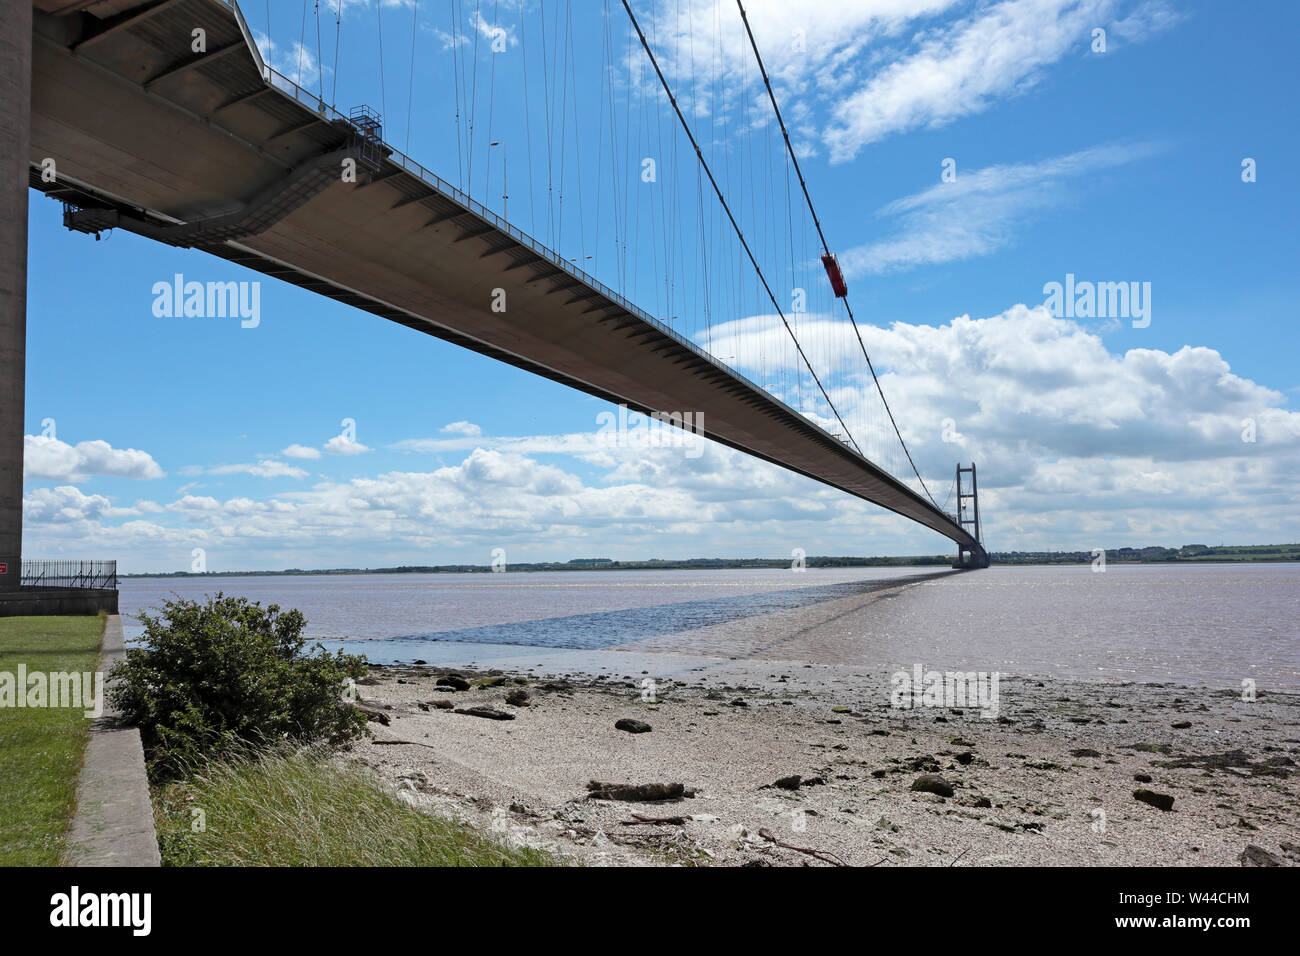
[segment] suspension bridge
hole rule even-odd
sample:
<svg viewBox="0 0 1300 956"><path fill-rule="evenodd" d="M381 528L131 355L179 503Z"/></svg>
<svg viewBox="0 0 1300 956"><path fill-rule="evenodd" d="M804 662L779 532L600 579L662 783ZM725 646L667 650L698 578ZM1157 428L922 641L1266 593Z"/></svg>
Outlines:
<svg viewBox="0 0 1300 956"><path fill-rule="evenodd" d="M711 54L697 58L692 33L624 0L605 0L597 24L575 23L571 0L542 3L535 23L521 1L513 30L485 18L486 0L448 0L444 23L422 37L419 0L413 0L405 102L384 58L385 7L375 3L379 107L337 108L341 56L354 48L340 3L302 3L297 44L272 66L272 7L256 26L233 0L0 0L6 26L0 45L0 137L15 177L4 185L0 272L0 590L15 586L20 555L27 186L61 202L67 228L96 237L118 228L173 246L197 249L640 412L675 422L692 411L708 438L870 501L930 528L957 544L956 568L985 567L974 464L930 483L948 490L940 504L913 459L850 306L846 280L825 234L751 22L741 2L699 42ZM434 141L443 168L455 163L454 185L395 148L432 115L439 125ZM442 72L437 110L415 109L417 46L424 43ZM507 147L525 154L525 198L511 197ZM599 82L578 82L583 55L599 56Z"/></svg>

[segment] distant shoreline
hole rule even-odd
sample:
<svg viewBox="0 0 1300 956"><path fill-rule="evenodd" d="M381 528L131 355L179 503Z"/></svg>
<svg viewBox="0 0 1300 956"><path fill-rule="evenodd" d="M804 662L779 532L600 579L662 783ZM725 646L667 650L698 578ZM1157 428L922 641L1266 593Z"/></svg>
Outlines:
<svg viewBox="0 0 1300 956"><path fill-rule="evenodd" d="M1187 554L1188 549L1147 548L1107 550L1106 563L1114 565L1190 565L1300 562L1300 545L1258 545L1198 549ZM580 559L566 562L516 563L508 565L508 572L668 571L768 569L789 569L790 559L690 559L679 561L622 561ZM118 574L119 579L154 578L200 578L231 577L493 573L491 565L442 565L377 568L354 568L227 571L198 573L183 571ZM950 566L954 557L947 555L895 557L806 557L804 566L816 569L866 567L929 568ZM1092 552L1015 552L991 554L993 565L1025 567L1090 565L1096 560Z"/></svg>

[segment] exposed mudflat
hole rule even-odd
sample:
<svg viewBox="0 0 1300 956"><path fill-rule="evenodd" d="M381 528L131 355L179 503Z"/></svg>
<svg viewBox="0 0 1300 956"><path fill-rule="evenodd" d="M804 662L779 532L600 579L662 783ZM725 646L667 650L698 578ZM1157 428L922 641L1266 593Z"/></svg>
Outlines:
<svg viewBox="0 0 1300 956"><path fill-rule="evenodd" d="M1167 685L1001 678L996 717L968 708L891 708L889 677L837 667L747 660L655 681L653 702L644 701L641 671L598 677L412 667L378 667L360 688L365 704L384 710L390 724L370 723L374 736L351 749L411 801L433 812L459 816L511 840L547 846L578 862L592 864L793 865L968 866L995 865L1243 865L1243 851L1259 863L1300 864L1300 695L1267 692L1248 702L1239 691ZM588 782L681 784L694 795L653 803L588 798ZM495 685L455 690L435 682L452 672L472 681L496 675ZM1139 789L1174 798L1170 811L1137 799ZM631 734L614 726L625 717L648 723L651 731ZM483 706L514 719L492 719L454 711ZM937 793L911 789L927 773L950 787L930 781ZM683 820L669 823L634 822L634 814ZM796 790L772 785L795 774L802 778Z"/></svg>

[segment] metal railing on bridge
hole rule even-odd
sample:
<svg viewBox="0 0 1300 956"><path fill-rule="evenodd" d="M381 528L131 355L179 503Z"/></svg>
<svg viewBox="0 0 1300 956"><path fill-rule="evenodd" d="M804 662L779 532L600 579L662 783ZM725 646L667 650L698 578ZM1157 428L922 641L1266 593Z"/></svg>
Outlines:
<svg viewBox="0 0 1300 956"><path fill-rule="evenodd" d="M20 586L24 587L117 590L117 561L29 560L23 560L22 565Z"/></svg>
<svg viewBox="0 0 1300 956"><path fill-rule="evenodd" d="M659 331L685 349L724 371L735 380L795 417L811 421L822 433L834 439L867 464L875 464L851 436L831 431L806 412L799 411L783 400L769 387L760 386L739 370L672 327L670 323L652 315L584 270L433 172L382 139L382 117L367 108L356 108L349 117L344 115L320 97L266 63L236 0L215 0L231 9L264 82L282 96L294 101L324 120L350 129L393 166L422 182L433 193L459 206L617 306ZM965 529L960 507L952 513L936 503L908 454L908 461L917 480L934 509L959 528ZM882 464L878 468L905 488L909 486L903 479ZM905 453L906 446L895 424L894 430Z"/></svg>
<svg viewBox="0 0 1300 956"><path fill-rule="evenodd" d="M390 162L421 181L430 188L511 238L543 259L586 285L623 309L672 338L685 348L721 368L752 390L765 392L770 400L796 415L800 414L766 388L762 388L738 370L725 363L673 329L671 325L652 315L544 244L507 221L501 216L416 161L379 138L378 142ZM352 116L347 116L265 62L236 0L217 0L232 9L264 81L278 92L328 120L346 124L363 135L369 130L381 135L382 125L377 114L367 108L358 108ZM840 441L862 458L861 452L841 436Z"/></svg>

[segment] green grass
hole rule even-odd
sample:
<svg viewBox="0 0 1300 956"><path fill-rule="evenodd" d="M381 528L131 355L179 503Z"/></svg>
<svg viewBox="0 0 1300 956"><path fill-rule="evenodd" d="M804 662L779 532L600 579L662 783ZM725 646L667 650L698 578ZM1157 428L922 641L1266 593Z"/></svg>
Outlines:
<svg viewBox="0 0 1300 956"><path fill-rule="evenodd" d="M66 831L75 805L76 786L90 723L80 708L0 708L0 866L58 866L64 855ZM19 664L25 664L28 672L84 672L96 670L103 622L100 616L0 618L0 671L17 676Z"/></svg>
<svg viewBox="0 0 1300 956"><path fill-rule="evenodd" d="M183 780L154 789L154 812L163 864L171 866L553 866L559 861L539 850L508 848L472 827L419 811L392 794L362 765L313 749L294 753L283 751L209 764Z"/></svg>

